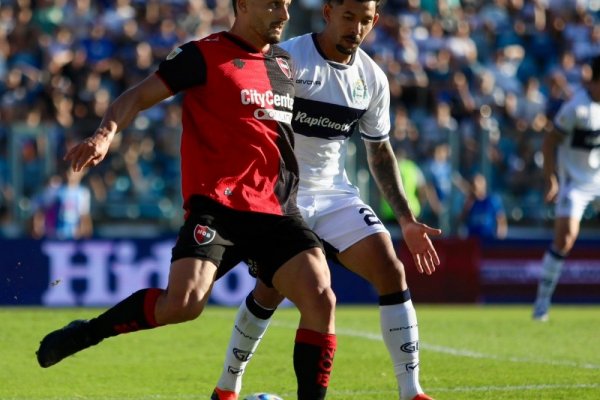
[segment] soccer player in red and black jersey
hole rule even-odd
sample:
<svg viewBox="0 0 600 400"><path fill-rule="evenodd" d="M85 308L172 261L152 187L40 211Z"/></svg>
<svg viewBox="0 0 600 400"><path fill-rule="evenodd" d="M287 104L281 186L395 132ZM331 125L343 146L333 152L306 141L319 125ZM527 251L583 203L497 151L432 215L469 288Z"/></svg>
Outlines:
<svg viewBox="0 0 600 400"><path fill-rule="evenodd" d="M293 151L293 134L291 126L294 92L289 54L276 46L288 17L289 0L236 0L236 19L230 31L218 33L183 45L172 52L160 65L157 72L121 95L111 104L97 130L89 137L69 150L65 156L75 171L94 166L103 160L115 135L128 126L139 112L179 92L183 92L181 163L185 219L173 250L167 289L149 288L138 291L90 321L78 320L45 336L36 355L41 367L48 367L77 352L115 335L194 319L200 315L207 301L214 281L242 260L252 260L258 267L258 277L268 286L273 287L297 306L301 315L295 341L294 362L298 383L298 398L305 400L324 400L337 344L334 329L335 296L330 285L330 277L321 242L303 221L296 205L298 167Z"/></svg>

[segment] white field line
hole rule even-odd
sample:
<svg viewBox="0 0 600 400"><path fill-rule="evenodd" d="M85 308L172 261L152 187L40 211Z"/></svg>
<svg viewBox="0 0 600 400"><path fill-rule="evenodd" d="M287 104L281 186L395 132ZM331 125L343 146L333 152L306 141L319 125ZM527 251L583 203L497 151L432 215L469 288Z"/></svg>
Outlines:
<svg viewBox="0 0 600 400"><path fill-rule="evenodd" d="M600 388L600 384L574 384L570 385L564 384L541 384L539 385L525 385L503 386L471 386L447 388L442 388L430 387L429 391L438 393L442 392L446 393L459 392L465 392L469 393L476 392L501 392L524 391L533 390L537 391L542 390L571 389L587 389ZM396 393L396 390L375 390L365 391L357 390L349 391L337 390L328 389L328 394L336 396L347 394L360 395L369 395L391 393Z"/></svg>
<svg viewBox="0 0 600 400"><path fill-rule="evenodd" d="M600 384L575 384L571 385L559 384L542 384L540 385L525 385L503 386L470 386L447 388L440 388L433 387L429 388L431 392L442 393L457 393L464 392L468 393L479 392L510 392L519 391L519 392L532 390L537 391L543 390L572 389L589 389L600 388ZM337 397L345 395L358 396L378 395L388 393L395 394L397 390L376 390L364 391L358 390L348 391L331 389L327 391L329 395ZM174 400L197 399L201 398L197 392L192 394L162 395L149 395L135 398L138 400ZM80 400L84 399L93 400L123 400L123 397L110 397L100 396L82 397L78 396L71 399L76 400ZM35 398L39 400L65 400L65 397L47 397L45 398ZM290 398L296 395L292 392L288 393L279 393L284 398ZM19 397L9 397L4 400L24 400L27 398Z"/></svg>
<svg viewBox="0 0 600 400"><path fill-rule="evenodd" d="M550 360L541 358L519 357L504 357L491 354L487 354L468 350L436 345L420 342L420 350L436 352L461 357L496 360L505 362L506 361L517 363L528 363L558 366L562 366L586 369L600 369L600 365L587 363L582 363L565 360ZM350 329L338 328L336 330L337 335L342 335L377 341L383 341L380 334ZM273 321L271 325L287 328L296 328L294 326Z"/></svg>

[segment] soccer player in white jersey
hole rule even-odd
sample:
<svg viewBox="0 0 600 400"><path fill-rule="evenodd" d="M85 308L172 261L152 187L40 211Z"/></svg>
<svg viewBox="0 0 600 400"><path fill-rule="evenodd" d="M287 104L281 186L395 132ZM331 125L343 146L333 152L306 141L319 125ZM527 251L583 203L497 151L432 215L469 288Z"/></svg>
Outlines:
<svg viewBox="0 0 600 400"><path fill-rule="evenodd" d="M543 169L545 180L545 201L556 201L555 210L554 237L552 245L544 255L533 313L533 319L541 321L547 321L552 295L558 282L565 259L572 248L579 234L581 218L587 206L595 199L600 198L600 54L590 62L591 74L590 81L561 106L554 120L555 129L546 136L543 147L544 163Z"/></svg>
<svg viewBox="0 0 600 400"><path fill-rule="evenodd" d="M428 236L441 234L441 230L432 228L418 222L409 208L388 136L390 128L388 81L385 74L359 46L378 20L379 0L327 0L322 12L327 26L319 33L300 36L280 44L293 56L296 87L293 123L295 135L295 151L300 167L300 181L298 203L304 218L312 229L319 235L341 264L370 282L378 292L382 335L391 357L401 400L424 400L432 398L424 394L419 382L419 342L417 320L407 284L403 265L396 255L389 233L370 207L360 199L358 190L348 179L344 169L348 139L356 127L365 143L370 170L382 192L394 210L417 269L421 273L432 274L440 261ZM226 355L223 371L211 400L238 400L244 369L267 328L270 317L283 297L257 280L257 285L239 309Z"/></svg>

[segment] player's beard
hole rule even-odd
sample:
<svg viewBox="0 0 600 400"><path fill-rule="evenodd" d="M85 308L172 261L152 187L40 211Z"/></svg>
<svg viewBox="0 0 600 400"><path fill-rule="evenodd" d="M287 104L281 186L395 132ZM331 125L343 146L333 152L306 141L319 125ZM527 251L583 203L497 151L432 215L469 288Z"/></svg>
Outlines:
<svg viewBox="0 0 600 400"><path fill-rule="evenodd" d="M267 30L264 36L265 41L270 44L276 44L280 42L283 31L285 24L277 23L272 23Z"/></svg>
<svg viewBox="0 0 600 400"><path fill-rule="evenodd" d="M356 45L355 47L346 47L340 43L336 44L336 50L345 55L353 55L357 50L360 44L360 40L356 37L350 36L346 36L341 39L345 42L350 42Z"/></svg>

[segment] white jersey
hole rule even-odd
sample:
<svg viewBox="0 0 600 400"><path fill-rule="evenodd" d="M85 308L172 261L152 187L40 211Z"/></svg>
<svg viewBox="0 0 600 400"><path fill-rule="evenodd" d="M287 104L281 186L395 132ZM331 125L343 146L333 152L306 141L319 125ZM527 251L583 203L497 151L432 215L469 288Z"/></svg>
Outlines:
<svg viewBox="0 0 600 400"><path fill-rule="evenodd" d="M579 185L599 187L600 183L600 103L592 101L586 89L580 89L559 110L554 120L556 128L565 135L558 149L557 169L561 183L568 183L573 182Z"/></svg>
<svg viewBox="0 0 600 400"><path fill-rule="evenodd" d="M295 133L295 141L294 150L299 163L300 171L299 195L312 192L331 193L357 193L357 189L348 179L345 170L347 142L357 127L364 141L388 141L390 126L389 105L390 101L388 80L384 73L363 50L358 49L349 65L332 62L325 59L317 44L315 34L307 34L285 41L279 45L291 54L294 64L294 76L296 87L292 125Z"/></svg>

